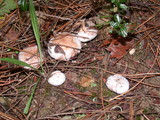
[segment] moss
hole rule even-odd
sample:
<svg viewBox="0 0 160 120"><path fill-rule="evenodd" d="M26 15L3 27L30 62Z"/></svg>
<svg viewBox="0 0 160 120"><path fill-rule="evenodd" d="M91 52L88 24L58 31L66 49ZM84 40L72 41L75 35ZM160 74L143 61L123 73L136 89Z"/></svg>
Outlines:
<svg viewBox="0 0 160 120"><path fill-rule="evenodd" d="M107 90L104 92L104 96L112 97L115 96L115 93L109 90Z"/></svg>
<svg viewBox="0 0 160 120"><path fill-rule="evenodd" d="M90 71L92 75L98 75L97 70L95 69L93 69Z"/></svg>
<svg viewBox="0 0 160 120"><path fill-rule="evenodd" d="M136 116L136 120L141 120L141 116Z"/></svg>

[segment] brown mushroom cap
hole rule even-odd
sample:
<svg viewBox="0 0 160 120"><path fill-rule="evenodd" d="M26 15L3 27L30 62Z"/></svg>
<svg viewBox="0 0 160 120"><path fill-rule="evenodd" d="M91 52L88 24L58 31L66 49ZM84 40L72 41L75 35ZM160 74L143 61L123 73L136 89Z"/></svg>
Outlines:
<svg viewBox="0 0 160 120"><path fill-rule="evenodd" d="M38 52L37 46L35 45L36 46L27 47L22 50L24 51L22 51L18 54L18 58L19 60L24 62L30 65L35 68L38 68L40 65L40 58ZM28 69L32 69L30 68L25 66L24 68Z"/></svg>
<svg viewBox="0 0 160 120"><path fill-rule="evenodd" d="M54 36L49 42L50 44L48 48L48 53L49 51L50 56L58 60L62 60L67 61L69 60L78 53L81 52L77 49L81 49L81 42L78 40L77 40L75 36L68 33L62 33L58 34L55 38Z"/></svg>

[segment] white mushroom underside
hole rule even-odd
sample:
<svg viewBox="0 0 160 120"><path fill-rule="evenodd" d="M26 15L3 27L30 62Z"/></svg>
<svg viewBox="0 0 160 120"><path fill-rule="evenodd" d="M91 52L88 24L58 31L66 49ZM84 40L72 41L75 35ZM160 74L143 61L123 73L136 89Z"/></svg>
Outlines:
<svg viewBox="0 0 160 120"><path fill-rule="evenodd" d="M58 70L56 71L55 71L51 73L51 77L48 79L48 83L52 85L57 86L62 85L65 81L66 79L65 74Z"/></svg>
<svg viewBox="0 0 160 120"><path fill-rule="evenodd" d="M75 52L74 50L75 49L69 48L71 49L64 50L65 54L61 53L56 53L55 51L55 47L57 46L50 46L48 50L48 52L52 58L62 60L69 61L72 56L73 58L73 54L71 54ZM62 50L64 47L61 46ZM79 51L76 52L77 54Z"/></svg>
<svg viewBox="0 0 160 120"><path fill-rule="evenodd" d="M129 83L127 79L120 75L116 74L117 75L113 75L109 77L108 78L106 84L107 87L112 91L116 92L117 94L121 94L125 92L129 89Z"/></svg>
<svg viewBox="0 0 160 120"><path fill-rule="evenodd" d="M94 29L90 29L86 30L81 29L77 35L77 38L82 42L87 42L95 38L97 35L98 30Z"/></svg>

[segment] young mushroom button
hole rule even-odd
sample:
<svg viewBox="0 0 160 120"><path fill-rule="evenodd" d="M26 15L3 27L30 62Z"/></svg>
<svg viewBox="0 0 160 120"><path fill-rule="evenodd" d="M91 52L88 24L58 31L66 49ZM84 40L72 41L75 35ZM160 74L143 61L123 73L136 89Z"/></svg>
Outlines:
<svg viewBox="0 0 160 120"><path fill-rule="evenodd" d="M98 30L95 28L94 27L95 25L92 21L82 20L82 28L80 28L79 33L78 31L77 38L82 42L87 42L92 40L97 36Z"/></svg>
<svg viewBox="0 0 160 120"><path fill-rule="evenodd" d="M75 35L73 35L65 32L63 33L59 33L57 36L50 39L48 48L48 52L51 57L57 60L69 61L69 60L81 51L78 49L81 49L81 42L77 39L76 39Z"/></svg>
<svg viewBox="0 0 160 120"><path fill-rule="evenodd" d="M18 54L18 58L19 60L24 62L30 65L35 68L38 68L40 65L40 58L38 52L38 50L36 45L28 47L27 47L22 50L24 51L22 51ZM32 69L26 66L23 68L28 69Z"/></svg>
<svg viewBox="0 0 160 120"><path fill-rule="evenodd" d="M54 86L58 86L63 84L64 83L66 79L65 74L58 70L53 72L52 72L48 80L48 83Z"/></svg>
<svg viewBox="0 0 160 120"><path fill-rule="evenodd" d="M120 75L116 74L117 75L113 75L109 76L106 82L106 85L108 88L109 89L112 91L116 92L117 94L121 94L127 91L128 91L129 87L129 83L127 79L124 77Z"/></svg>

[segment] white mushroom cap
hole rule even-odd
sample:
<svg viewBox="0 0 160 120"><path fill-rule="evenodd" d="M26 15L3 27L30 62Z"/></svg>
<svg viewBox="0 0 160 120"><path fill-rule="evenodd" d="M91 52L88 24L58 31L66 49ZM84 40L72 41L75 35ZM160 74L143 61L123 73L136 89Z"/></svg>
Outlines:
<svg viewBox="0 0 160 120"><path fill-rule="evenodd" d="M51 77L48 79L48 83L52 85L57 86L61 85L65 82L66 78L65 74L58 70L56 71L55 71L51 73Z"/></svg>
<svg viewBox="0 0 160 120"><path fill-rule="evenodd" d="M48 46L48 52L51 57L57 60L61 60L68 61L73 57L81 51L77 49L81 49L81 42L78 40L77 39L75 36L65 32L63 33L61 33L56 36L57 37L52 38L49 42L51 45Z"/></svg>
<svg viewBox="0 0 160 120"><path fill-rule="evenodd" d="M82 27L79 31L77 35L77 38L82 42L87 42L94 39L97 35L98 31L95 27L94 29L95 24L91 21L87 21L83 20L82 23Z"/></svg>
<svg viewBox="0 0 160 120"><path fill-rule="evenodd" d="M117 94L121 94L127 91L128 91L129 87L129 83L127 79L124 77L120 75L116 74L117 75L113 75L109 76L106 82L106 86L112 91L116 92Z"/></svg>
<svg viewBox="0 0 160 120"><path fill-rule="evenodd" d="M136 48L135 50L134 48L130 50L129 53L130 55L134 55L136 50Z"/></svg>
<svg viewBox="0 0 160 120"><path fill-rule="evenodd" d="M40 58L38 52L37 46L35 45L33 46L27 47L22 50L24 51L22 51L18 54L18 58L19 60L24 62L30 65L35 68L38 68L40 65ZM32 69L30 67L24 66L25 69Z"/></svg>

